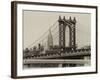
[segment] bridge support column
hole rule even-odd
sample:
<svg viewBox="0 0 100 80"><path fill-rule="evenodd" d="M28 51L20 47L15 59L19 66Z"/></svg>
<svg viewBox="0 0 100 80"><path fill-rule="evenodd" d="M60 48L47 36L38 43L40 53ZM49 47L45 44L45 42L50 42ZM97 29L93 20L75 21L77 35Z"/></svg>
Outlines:
<svg viewBox="0 0 100 80"><path fill-rule="evenodd" d="M87 62L89 63L85 63L84 66L90 66L91 64L91 62ZM86 57L88 56L84 57L84 60L90 60L90 57Z"/></svg>
<svg viewBox="0 0 100 80"><path fill-rule="evenodd" d="M62 67L62 63L61 63L57 65L60 67Z"/></svg>

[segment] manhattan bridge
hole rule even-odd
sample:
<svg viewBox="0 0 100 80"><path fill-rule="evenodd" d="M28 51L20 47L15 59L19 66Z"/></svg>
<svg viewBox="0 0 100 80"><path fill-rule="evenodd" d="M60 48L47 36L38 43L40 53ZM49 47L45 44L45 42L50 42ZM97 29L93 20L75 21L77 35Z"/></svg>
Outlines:
<svg viewBox="0 0 100 80"><path fill-rule="evenodd" d="M76 26L77 28L76 24L77 22L75 16L74 18L70 17L67 20L64 15L63 18L60 16L59 16L58 20L50 27L48 31L43 34L40 38L31 44L25 49L23 51L23 64L29 67L31 66L36 67L64 67L68 66L69 67L80 66L84 66L89 64L90 65L91 61L90 63L91 55L91 50L90 45L82 47L83 48L78 48L78 45L76 43L76 37L77 39L76 32ZM66 40L66 32L67 30L65 29L68 29L68 36L67 40ZM67 41L70 41L68 43L67 47L66 45L66 42Z"/></svg>

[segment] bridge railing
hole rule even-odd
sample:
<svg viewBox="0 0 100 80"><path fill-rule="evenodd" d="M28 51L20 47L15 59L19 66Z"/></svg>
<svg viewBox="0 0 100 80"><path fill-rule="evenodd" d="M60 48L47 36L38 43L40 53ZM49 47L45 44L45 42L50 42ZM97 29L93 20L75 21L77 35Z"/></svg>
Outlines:
<svg viewBox="0 0 100 80"><path fill-rule="evenodd" d="M25 58L36 58L43 57L47 57L52 56L50 57L55 56L55 57L58 56L70 56L83 55L90 55L91 50L89 49L78 49L74 51L70 51L62 52L56 51L52 52L54 51L49 51L49 52L44 54L44 53L37 54L31 53L23 53L25 54L24 57Z"/></svg>

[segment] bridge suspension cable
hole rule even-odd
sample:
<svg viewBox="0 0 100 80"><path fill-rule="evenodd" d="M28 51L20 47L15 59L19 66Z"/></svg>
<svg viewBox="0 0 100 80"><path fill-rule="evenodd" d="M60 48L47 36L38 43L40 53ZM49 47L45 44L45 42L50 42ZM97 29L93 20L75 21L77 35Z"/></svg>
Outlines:
<svg viewBox="0 0 100 80"><path fill-rule="evenodd" d="M55 31L57 29L58 26L56 25L57 24L57 21L41 36L38 39L29 45L27 46L27 48L30 48L37 45L37 44L42 43L47 39L48 36L49 30L51 30L52 34L54 34L55 33ZM54 36L54 35L53 36Z"/></svg>

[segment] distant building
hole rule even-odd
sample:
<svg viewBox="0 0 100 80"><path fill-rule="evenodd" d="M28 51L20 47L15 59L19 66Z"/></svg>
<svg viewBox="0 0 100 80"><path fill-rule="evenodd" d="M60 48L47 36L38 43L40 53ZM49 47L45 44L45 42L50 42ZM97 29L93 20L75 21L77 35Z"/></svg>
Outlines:
<svg viewBox="0 0 100 80"><path fill-rule="evenodd" d="M48 49L51 49L53 46L53 38L51 32L51 30L49 30L48 39L47 41Z"/></svg>

